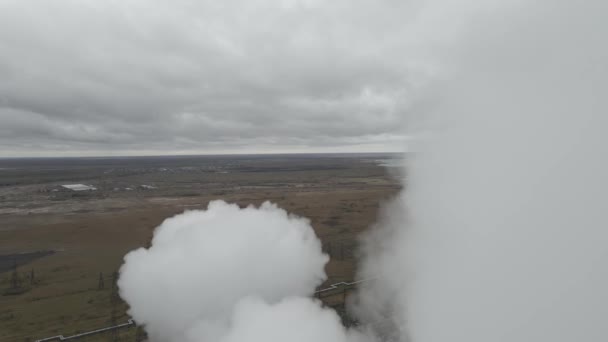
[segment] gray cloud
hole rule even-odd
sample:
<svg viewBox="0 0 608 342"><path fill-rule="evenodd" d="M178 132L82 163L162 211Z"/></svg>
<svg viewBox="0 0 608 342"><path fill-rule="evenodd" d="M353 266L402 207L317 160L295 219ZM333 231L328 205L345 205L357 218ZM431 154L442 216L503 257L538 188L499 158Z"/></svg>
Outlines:
<svg viewBox="0 0 608 342"><path fill-rule="evenodd" d="M249 152L316 150L356 151L385 150L403 143L403 116L418 85L416 75L425 68L405 63L407 16L412 5L392 0L331 1L160 1L77 1L61 0L50 2L21 0L0 2L0 156L71 154Z"/></svg>

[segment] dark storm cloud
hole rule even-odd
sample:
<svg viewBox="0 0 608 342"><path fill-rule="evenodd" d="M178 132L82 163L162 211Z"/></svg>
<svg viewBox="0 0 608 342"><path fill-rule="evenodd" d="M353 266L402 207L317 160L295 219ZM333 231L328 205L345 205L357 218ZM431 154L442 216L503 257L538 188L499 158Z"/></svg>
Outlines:
<svg viewBox="0 0 608 342"><path fill-rule="evenodd" d="M406 66L402 59L405 6L395 1L185 1L51 1L0 1L0 155L104 154L129 153L297 151L308 148L322 150L382 150L402 140L403 112L407 110L412 92L416 90L416 67Z"/></svg>

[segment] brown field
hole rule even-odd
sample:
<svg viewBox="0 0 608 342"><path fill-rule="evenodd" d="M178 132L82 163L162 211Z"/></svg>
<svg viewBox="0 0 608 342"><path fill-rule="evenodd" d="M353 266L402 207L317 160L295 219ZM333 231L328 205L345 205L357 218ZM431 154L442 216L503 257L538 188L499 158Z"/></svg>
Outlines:
<svg viewBox="0 0 608 342"><path fill-rule="evenodd" d="M112 323L112 309L115 313L114 322L127 322L126 303L111 303L112 274L120 267L125 252L149 244L154 228L166 218L184 211L205 208L209 200L222 199L242 205L255 204L270 200L290 212L309 218L331 259L327 267L328 279L327 284L352 280L355 274L356 237L374 222L381 203L396 194L400 186L382 167L372 162L377 156L356 157L349 156L325 158L316 156L308 158L245 161L237 159L204 162L188 160L165 162L162 167L149 162L145 167L106 165L95 164L61 171L61 166L42 173L38 164L25 170L0 171L0 264L15 253L42 251L57 251L51 255L18 262L18 271L24 293L0 296L0 341L29 341L59 334L66 336L107 326ZM92 183L98 190L84 194L52 190L65 183ZM11 288L12 270L0 269L0 291ZM120 331L121 340L135 341L135 329L130 328ZM110 340L110 334L104 334L86 340ZM155 189L145 190L137 188L137 184L151 184ZM325 300L334 304L343 296L337 295ZM104 289L98 289L100 272L104 280ZM34 281L31 285L30 273L34 269ZM135 190L124 191L127 186Z"/></svg>

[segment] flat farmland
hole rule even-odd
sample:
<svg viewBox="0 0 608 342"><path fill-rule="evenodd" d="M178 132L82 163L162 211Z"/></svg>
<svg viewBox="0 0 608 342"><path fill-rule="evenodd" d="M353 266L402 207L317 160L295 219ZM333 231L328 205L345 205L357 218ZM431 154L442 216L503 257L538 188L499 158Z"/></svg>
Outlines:
<svg viewBox="0 0 608 342"><path fill-rule="evenodd" d="M0 160L0 266L0 320L0 341L29 341L59 334L70 335L128 321L126 304L112 299L114 274L121 265L123 256L130 250L148 245L154 230L163 220L186 210L204 209L211 200L221 199L244 206L257 205L267 200L275 203L289 212L308 218L331 258L326 268L329 278L325 284L354 280L357 243L357 237L375 221L380 206L399 192L400 186L392 171L381 164L395 155L303 155L175 157L99 158ZM64 184L86 184L96 189L88 191L75 191L64 188ZM134 329L121 331L124 340L134 340ZM110 338L100 335L88 340L101 340ZM11 293L17 280L19 291Z"/></svg>

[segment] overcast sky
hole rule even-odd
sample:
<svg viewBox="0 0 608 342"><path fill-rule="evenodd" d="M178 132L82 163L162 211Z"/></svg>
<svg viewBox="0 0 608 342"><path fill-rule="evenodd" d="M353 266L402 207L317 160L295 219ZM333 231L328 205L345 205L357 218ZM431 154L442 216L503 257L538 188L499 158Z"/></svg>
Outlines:
<svg viewBox="0 0 608 342"><path fill-rule="evenodd" d="M108 155L127 154L371 151L397 151L404 147L404 118L424 69L414 62L406 63L405 23L411 10L398 0L350 0L321 1L311 0L173 1L131 0L56 0L50 1L0 0L0 156Z"/></svg>

